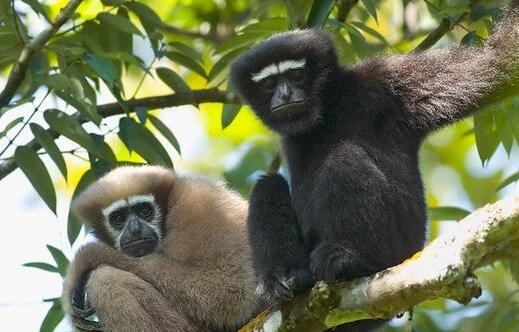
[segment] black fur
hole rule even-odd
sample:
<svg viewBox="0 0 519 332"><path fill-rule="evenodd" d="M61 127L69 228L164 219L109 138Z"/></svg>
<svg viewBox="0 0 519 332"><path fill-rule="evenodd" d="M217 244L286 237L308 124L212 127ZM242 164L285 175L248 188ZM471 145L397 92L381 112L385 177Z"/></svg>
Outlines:
<svg viewBox="0 0 519 332"><path fill-rule="evenodd" d="M282 280L294 269L299 271L307 261L315 279L335 280L369 275L401 262L422 248L425 240L426 214L423 187L418 166L418 150L425 136L431 131L465 117L475 110L481 98L493 93L510 74L507 69L519 64L519 39L517 5L519 1L515 0L502 23L483 49L456 47L415 54L376 58L349 69L339 68L332 41L326 33L312 30L288 32L273 36L235 61L231 73L231 84L238 93L253 109L262 121L282 135L284 152L288 162L292 184L290 194L278 175L269 175L259 181L253 190L250 204L249 233L255 259L268 291L278 296L276 280ZM306 105L307 111L297 118L273 118L269 110L270 96L262 94L250 77L266 65L288 59L307 58L307 95L311 96ZM372 321L343 327L341 331L367 331Z"/></svg>

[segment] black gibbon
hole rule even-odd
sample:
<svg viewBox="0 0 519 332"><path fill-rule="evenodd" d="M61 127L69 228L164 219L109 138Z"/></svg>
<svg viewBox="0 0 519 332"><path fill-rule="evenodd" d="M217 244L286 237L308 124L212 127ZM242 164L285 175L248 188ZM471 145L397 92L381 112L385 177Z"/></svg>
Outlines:
<svg viewBox="0 0 519 332"><path fill-rule="evenodd" d="M64 308L79 330L132 331L231 331L248 320L262 303L255 294L257 284L246 232L247 202L224 186L199 179L177 176L170 170L155 166L136 167L121 167L112 171L87 188L73 203L73 210L93 231L100 241L85 245L78 251L68 271L63 294ZM99 318L99 324L86 318L94 311Z"/></svg>
<svg viewBox="0 0 519 332"><path fill-rule="evenodd" d="M312 30L301 30L276 34L244 54L232 64L230 81L232 87L266 125L281 134L283 150L288 164L291 186L278 174L269 174L260 179L252 190L249 208L249 233L254 259L259 269L265 292L277 298L289 297L295 288L307 286L311 280L332 280L365 276L400 263L424 246L426 225L426 206L418 162L418 150L425 137L432 131L461 119L476 111L480 100L497 91L500 85L512 76L511 70L519 65L519 0L514 0L484 47L453 47L405 55L383 56L363 62L351 68L339 66L332 40L326 32ZM366 331L360 323L359 331Z"/></svg>

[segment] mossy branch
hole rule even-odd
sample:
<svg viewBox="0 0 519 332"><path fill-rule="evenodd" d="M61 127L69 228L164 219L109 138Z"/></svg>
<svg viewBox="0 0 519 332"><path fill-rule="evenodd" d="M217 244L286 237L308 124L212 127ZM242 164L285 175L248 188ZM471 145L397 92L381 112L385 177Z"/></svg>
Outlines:
<svg viewBox="0 0 519 332"><path fill-rule="evenodd" d="M281 331L318 332L345 323L370 318L379 318L388 319L426 300L442 298L452 299L465 304L482 293L474 271L478 268L502 258L511 257L517 251L519 240L519 195L509 197L477 210L459 222L454 230L439 237L430 243L423 251L399 265L367 277L331 284L318 282L311 291L278 308L273 308L261 314L242 328L239 332L272 332Z"/></svg>

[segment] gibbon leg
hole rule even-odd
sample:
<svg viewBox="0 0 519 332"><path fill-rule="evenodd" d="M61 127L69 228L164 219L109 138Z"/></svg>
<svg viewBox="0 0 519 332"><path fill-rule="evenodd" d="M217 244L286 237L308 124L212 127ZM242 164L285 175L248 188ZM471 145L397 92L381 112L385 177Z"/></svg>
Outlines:
<svg viewBox="0 0 519 332"><path fill-rule="evenodd" d="M103 331L123 331L127 332L154 331L202 332L209 330L199 327L182 314L175 310L171 304L151 285L130 272L104 265L91 272L86 288L91 304L95 309L101 323Z"/></svg>

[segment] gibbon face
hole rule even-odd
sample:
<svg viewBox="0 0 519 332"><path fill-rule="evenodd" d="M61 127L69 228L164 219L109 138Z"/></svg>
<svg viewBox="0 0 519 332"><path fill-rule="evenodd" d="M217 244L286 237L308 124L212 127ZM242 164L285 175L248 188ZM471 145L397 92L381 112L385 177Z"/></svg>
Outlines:
<svg viewBox="0 0 519 332"><path fill-rule="evenodd" d="M93 231L95 235L103 242L108 244L130 256L139 257L159 250L165 230L165 223L164 219L168 212L168 200L176 181L174 173L164 168L152 166L141 166L137 167L119 167L101 178L85 190L73 203L73 210Z"/></svg>
<svg viewBox="0 0 519 332"><path fill-rule="evenodd" d="M115 247L121 250L129 256L140 257L155 251L159 248L160 242L162 236L161 232L162 214L159 206L155 201L155 196L151 195L138 195L115 201L102 211L105 224L114 241Z"/></svg>
<svg viewBox="0 0 519 332"><path fill-rule="evenodd" d="M273 129L282 133L291 134L305 131L318 124L322 116L322 103L325 98L326 88L338 64L333 44L328 36L324 33L313 30L309 32L294 31L280 35L275 35L242 56L233 63L231 71L231 85L251 106L260 119ZM321 42L308 42L310 36L315 41L316 35Z"/></svg>

